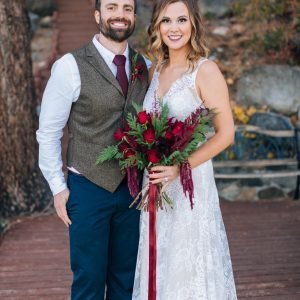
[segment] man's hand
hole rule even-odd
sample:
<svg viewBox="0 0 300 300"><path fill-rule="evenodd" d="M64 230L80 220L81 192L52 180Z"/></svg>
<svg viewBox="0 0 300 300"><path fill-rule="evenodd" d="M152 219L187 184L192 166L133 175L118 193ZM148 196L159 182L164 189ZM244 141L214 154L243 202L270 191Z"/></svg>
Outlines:
<svg viewBox="0 0 300 300"><path fill-rule="evenodd" d="M55 195L54 198L54 206L56 210L57 214L62 221L63 221L68 228L72 223L67 214L66 205L67 202L70 194L69 189L66 189L61 192Z"/></svg>

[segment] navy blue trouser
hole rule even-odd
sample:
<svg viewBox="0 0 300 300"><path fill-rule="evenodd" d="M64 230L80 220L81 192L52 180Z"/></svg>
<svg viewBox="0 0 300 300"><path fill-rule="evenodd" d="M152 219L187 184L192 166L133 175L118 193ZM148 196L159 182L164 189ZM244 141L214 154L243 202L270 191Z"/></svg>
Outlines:
<svg viewBox="0 0 300 300"><path fill-rule="evenodd" d="M106 300L131 300L138 247L139 233L139 211L134 208L129 209L129 205L133 200L129 193L126 181L123 181L115 192L111 193L93 183L84 177L73 173L69 171L68 182L68 186L70 190L70 195L67 205L68 214L73 224L69 227L71 268L73 272L73 279L71 297L72 300L103 300L106 286Z"/></svg>

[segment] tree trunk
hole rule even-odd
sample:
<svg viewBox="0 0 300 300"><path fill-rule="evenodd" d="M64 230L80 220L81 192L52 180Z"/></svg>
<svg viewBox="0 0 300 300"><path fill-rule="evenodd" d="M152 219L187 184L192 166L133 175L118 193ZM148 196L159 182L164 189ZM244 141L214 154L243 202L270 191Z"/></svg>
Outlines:
<svg viewBox="0 0 300 300"><path fill-rule="evenodd" d="M37 127L36 104L34 100L31 54L30 47L30 38L29 21L25 9L25 0L0 0L0 217L9 217L42 209L49 200L49 190L46 186L37 166L37 145L35 137L35 132Z"/></svg>

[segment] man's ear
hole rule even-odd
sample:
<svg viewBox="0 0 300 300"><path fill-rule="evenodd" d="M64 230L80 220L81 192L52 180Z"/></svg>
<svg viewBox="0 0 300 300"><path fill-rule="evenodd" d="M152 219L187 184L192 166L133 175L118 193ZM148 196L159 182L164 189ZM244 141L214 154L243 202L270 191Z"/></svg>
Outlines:
<svg viewBox="0 0 300 300"><path fill-rule="evenodd" d="M97 24L100 24L100 11L96 10L95 10L94 14L95 20Z"/></svg>

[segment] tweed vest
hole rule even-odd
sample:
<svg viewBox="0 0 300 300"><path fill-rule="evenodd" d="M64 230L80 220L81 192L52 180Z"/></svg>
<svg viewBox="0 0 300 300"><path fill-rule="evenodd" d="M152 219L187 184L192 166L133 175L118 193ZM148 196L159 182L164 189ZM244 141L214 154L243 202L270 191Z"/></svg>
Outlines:
<svg viewBox="0 0 300 300"><path fill-rule="evenodd" d="M72 106L68 123L69 139L68 143L67 160L68 166L72 166L88 179L99 186L113 193L125 177L124 173L121 172L117 161L112 161L99 165L95 164L100 153L105 147L116 143L113 136L115 131L121 125L122 119L128 111L132 111L132 101L142 105L148 84L148 69L142 56L138 55L138 63L143 65L143 69L142 78L137 78L134 80L129 79L129 85L127 98L123 95L122 90L117 80L92 42L85 46L76 50L72 53L78 65L81 81L81 91L78 99ZM135 53L131 48L129 54L130 62Z"/></svg>

